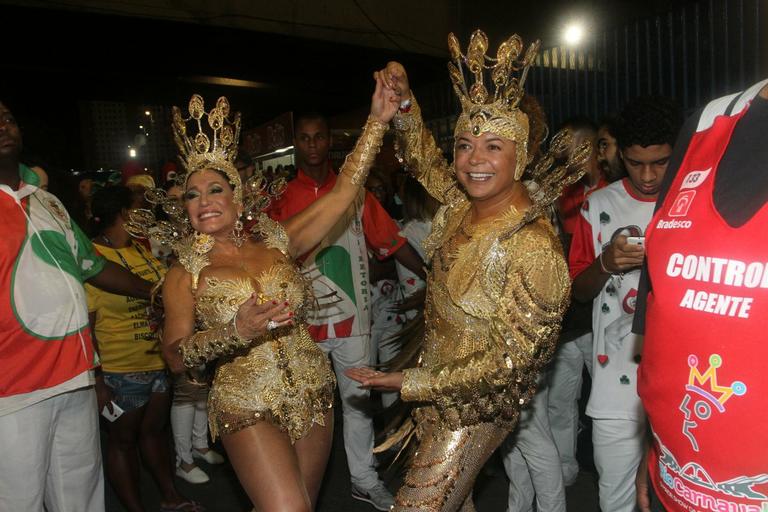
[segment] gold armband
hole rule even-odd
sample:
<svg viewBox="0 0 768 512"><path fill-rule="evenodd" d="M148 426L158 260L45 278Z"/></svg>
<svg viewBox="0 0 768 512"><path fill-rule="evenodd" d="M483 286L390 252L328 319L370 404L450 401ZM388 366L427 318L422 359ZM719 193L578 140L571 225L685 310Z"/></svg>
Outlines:
<svg viewBox="0 0 768 512"><path fill-rule="evenodd" d="M231 322L203 331L198 332L183 339L180 344L179 349L182 355L184 365L189 368L193 368L239 349L249 347L254 341L243 338L237 333L234 317Z"/></svg>
<svg viewBox="0 0 768 512"><path fill-rule="evenodd" d="M340 172L340 176L346 177L352 185L360 187L365 183L369 171L373 164L382 144L384 135L388 128L388 124L380 122L371 116L369 116L361 135L358 139L354 148L351 153L347 156Z"/></svg>

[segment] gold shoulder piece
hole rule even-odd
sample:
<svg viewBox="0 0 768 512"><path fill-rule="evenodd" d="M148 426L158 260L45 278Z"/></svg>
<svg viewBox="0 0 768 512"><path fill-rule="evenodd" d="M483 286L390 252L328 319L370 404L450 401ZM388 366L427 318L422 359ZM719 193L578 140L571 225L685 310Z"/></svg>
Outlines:
<svg viewBox="0 0 768 512"><path fill-rule="evenodd" d="M289 257L289 238L282 224L270 218L267 214L262 213L258 215L256 224L252 229L253 232L260 234L263 238L264 242L267 247L277 249L287 257Z"/></svg>
<svg viewBox="0 0 768 512"><path fill-rule="evenodd" d="M193 291L197 290L199 275L202 269L209 265L208 253L212 248L215 240L209 235L196 232L188 237L184 242L178 244L177 248L179 261L186 271L190 273L192 277L192 287Z"/></svg>

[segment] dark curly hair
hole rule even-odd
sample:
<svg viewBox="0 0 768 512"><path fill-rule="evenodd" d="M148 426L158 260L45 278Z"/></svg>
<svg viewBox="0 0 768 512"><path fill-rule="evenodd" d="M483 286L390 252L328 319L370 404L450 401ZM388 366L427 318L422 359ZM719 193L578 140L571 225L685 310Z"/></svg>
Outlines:
<svg viewBox="0 0 768 512"><path fill-rule="evenodd" d="M103 234L104 230L112 226L123 209L128 209L132 206L133 200L133 192L127 187L120 185L114 185L98 190L94 195L92 201L91 209L93 216L91 220L91 235L96 236Z"/></svg>
<svg viewBox="0 0 768 512"><path fill-rule="evenodd" d="M623 149L635 145L644 147L667 144L673 146L683 121L682 111L675 101L670 98L662 96L641 96L629 101L617 118L615 134L619 148Z"/></svg>
<svg viewBox="0 0 768 512"><path fill-rule="evenodd" d="M617 115L613 114L611 115L607 115L600 119L598 125L599 129L606 128L609 134L615 138L615 136L618 130L618 120Z"/></svg>

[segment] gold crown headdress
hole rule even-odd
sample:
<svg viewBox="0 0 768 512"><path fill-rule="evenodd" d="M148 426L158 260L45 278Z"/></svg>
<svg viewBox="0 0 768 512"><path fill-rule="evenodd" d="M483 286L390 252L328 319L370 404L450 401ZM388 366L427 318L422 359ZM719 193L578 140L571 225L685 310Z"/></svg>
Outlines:
<svg viewBox="0 0 768 512"><path fill-rule="evenodd" d="M489 57L486 53L488 49L488 38L482 30L476 30L471 36L466 55L461 52L459 42L453 32L448 35L449 51L454 62L448 64L449 73L456 93L461 103L462 111L455 128L455 135L468 131L475 136L490 132L515 142L517 157L515 178L519 179L528 162L527 155L527 147L529 126L527 116L518 107L524 93L524 84L528 71L538 52L539 41L532 42L523 55L523 41L516 33L498 47L496 58ZM485 85L485 72L489 72L494 86L494 92L492 97ZM474 82L468 87L463 73L464 65L473 76ZM516 72L520 76L513 76Z"/></svg>
<svg viewBox="0 0 768 512"><path fill-rule="evenodd" d="M220 97L217 101L215 107L206 113L203 97L194 93L188 104L189 117L183 117L179 107L173 107L173 128L175 141L180 152L179 157L186 170L186 174L177 178L177 182L185 183L192 173L205 169L212 169L224 172L234 188L235 203L242 204L243 194L241 180L234 164L237 154L241 123L241 116L239 112L234 115L234 119L230 119L230 106L226 97ZM187 125L191 120L197 128L197 133L190 138L187 132ZM204 127L204 117L207 122L207 128ZM211 136L206 133L209 127Z"/></svg>
<svg viewBox="0 0 768 512"><path fill-rule="evenodd" d="M204 169L213 169L223 172L233 187L233 201L242 208L244 217L250 221L268 207L272 199L281 195L287 183L283 177L269 181L258 171L243 184L233 162L237 156L241 122L240 112L234 115L234 119L230 119L230 106L226 97L219 97L215 107L208 112L205 111L203 98L196 94L191 97L189 104L189 117L185 118L178 107L173 107L173 121L174 137L180 152L179 158L187 171L175 177L175 182L184 187L190 175ZM161 209L168 219L158 219L154 209L137 209L131 211L125 227L131 235L142 238L153 238L165 245L169 245L179 254L191 248L194 253L205 253L203 239L192 228L182 201L168 197L166 191L160 188L148 189L144 196L150 204ZM187 125L192 119L197 123L197 133L190 138L187 132ZM212 136L207 135L203 121L205 117ZM254 232L260 230L257 225L252 228Z"/></svg>

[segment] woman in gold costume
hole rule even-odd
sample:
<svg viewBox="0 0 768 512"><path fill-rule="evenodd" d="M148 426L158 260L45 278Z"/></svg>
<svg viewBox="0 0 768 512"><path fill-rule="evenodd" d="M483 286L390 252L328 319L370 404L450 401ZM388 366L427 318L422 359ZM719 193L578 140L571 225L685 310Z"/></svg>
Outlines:
<svg viewBox="0 0 768 512"><path fill-rule="evenodd" d="M535 58L538 42L523 52L522 40L515 35L502 44L495 59L486 56L488 42L484 32L474 32L465 56L452 33L448 40L454 62L448 67L463 109L455 128L454 165L449 167L422 120L418 104L411 93L404 68L396 62L376 74L377 80L384 79L388 92L402 101L400 109L392 115L404 164L441 204L424 247L432 266L428 277L424 340L416 367L386 373L368 368L351 369L347 374L369 388L400 391L402 401L414 402L413 422L400 429L399 440L413 431L419 440L417 451L396 498L394 511L473 511L471 492L476 477L483 464L514 428L520 410L534 394L536 377L553 353L570 292L568 271L557 236L546 217L547 205L558 196L563 186L579 177L567 175L567 165L546 173L553 162L551 154L568 145L567 135L561 134L552 139L550 154L531 170L539 188L532 199L521 179L528 164L529 117L519 108L526 71ZM488 71L496 88L491 96L482 81ZM475 83L468 89L461 67L466 65ZM584 148L569 164L579 167L578 158L583 158Z"/></svg>
<svg viewBox="0 0 768 512"><path fill-rule="evenodd" d="M202 97L194 95L189 104L189 118L174 108L174 129L187 175L180 178L184 191L183 206L168 199L161 191L152 191L147 198L164 209L175 221L158 222L148 210L135 211L128 226L133 233L150 234L171 244L178 256L178 263L169 270L162 291L165 315L162 350L172 370L178 373L216 360L215 374L209 398L209 420L212 436L220 436L240 481L257 510L312 510L315 503L332 442L332 408L335 379L327 359L310 337L302 320L312 294L292 259L317 245L354 202L362 200L362 188L388 125L371 115L356 145L342 167L335 188L304 211L281 225L258 213L253 236L244 234L241 215L253 220L253 212L260 212L276 186L268 186L257 176L242 184L233 163L237 152L240 124L239 114L231 120L227 98L220 98L213 109L206 112ZM381 79L373 96L382 97L384 93ZM188 124L198 133L187 134Z"/></svg>

